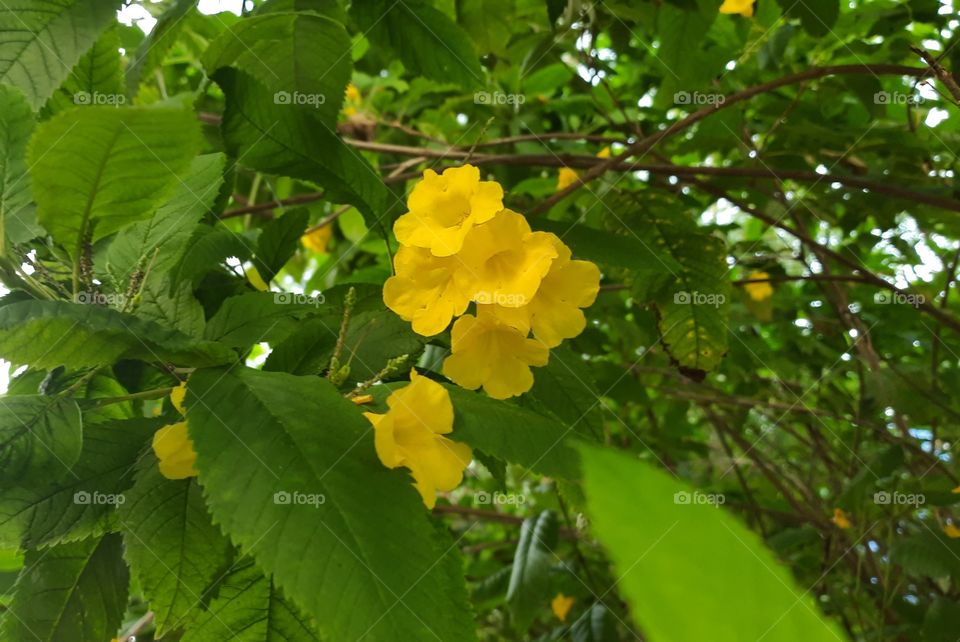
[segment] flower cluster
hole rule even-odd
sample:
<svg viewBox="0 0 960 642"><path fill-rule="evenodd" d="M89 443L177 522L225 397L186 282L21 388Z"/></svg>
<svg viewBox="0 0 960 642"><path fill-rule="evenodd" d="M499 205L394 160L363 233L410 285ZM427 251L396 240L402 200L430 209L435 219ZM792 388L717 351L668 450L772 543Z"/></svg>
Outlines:
<svg viewBox="0 0 960 642"><path fill-rule="evenodd" d="M532 366L545 366L551 349L582 332L587 322L581 309L591 305L599 292L600 271L594 263L572 259L570 249L553 233L532 231L524 216L503 207L503 190L497 182L481 180L478 168L467 165L446 170L440 175L428 169L407 200L409 212L398 218L393 229L401 246L394 259L395 274L384 284L384 302L418 333L428 337L444 331L455 317L451 338L451 355L444 361L443 374L466 389L482 388L493 398L502 399L522 394L533 386ZM471 303L476 306L473 314L465 314Z"/></svg>

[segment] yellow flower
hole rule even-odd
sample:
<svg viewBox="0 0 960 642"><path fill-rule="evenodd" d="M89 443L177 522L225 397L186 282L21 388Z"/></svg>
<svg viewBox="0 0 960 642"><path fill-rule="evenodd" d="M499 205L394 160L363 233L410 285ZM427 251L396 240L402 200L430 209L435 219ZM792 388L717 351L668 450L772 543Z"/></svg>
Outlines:
<svg viewBox="0 0 960 642"><path fill-rule="evenodd" d="M453 317L464 313L471 298L460 289L456 282L458 273L462 266L459 257L436 257L427 249L405 246L401 246L394 259L396 274L384 283L383 296L385 304L403 319L412 322L413 331L425 336L432 336L446 329Z"/></svg>
<svg viewBox="0 0 960 642"><path fill-rule="evenodd" d="M355 396L350 399L354 404L358 405L362 405L372 403L374 400L372 395L368 394L364 395L359 395Z"/></svg>
<svg viewBox="0 0 960 642"><path fill-rule="evenodd" d="M763 301L772 297L774 290L768 281L752 283L745 283L744 288L751 300L758 301ZM762 271L754 271L747 276L749 280L769 279L771 275Z"/></svg>
<svg viewBox="0 0 960 642"><path fill-rule="evenodd" d="M596 157L602 159L607 159L611 157L611 150L610 146L606 146L596 154Z"/></svg>
<svg viewBox="0 0 960 642"><path fill-rule="evenodd" d="M729 14L739 14L746 17L750 17L753 16L753 0L725 0L719 9L720 13Z"/></svg>
<svg viewBox="0 0 960 642"><path fill-rule="evenodd" d="M302 236L301 241L304 247L318 253L325 253L330 239L332 238L333 230L332 224L328 224Z"/></svg>
<svg viewBox="0 0 960 642"><path fill-rule="evenodd" d="M362 96L359 90L353 83L349 83L346 87L345 92L345 97L347 101L358 104L362 102Z"/></svg>
<svg viewBox="0 0 960 642"><path fill-rule="evenodd" d="M599 291L600 272L598 267L590 261L571 260L571 250L559 238L552 234L551 239L558 254L541 283L538 291L528 304L520 308L512 309L500 305L491 307L491 311L501 320L525 332L532 329L536 338L550 348L558 346L563 340L572 338L580 334L586 326L586 318L581 309L592 305Z"/></svg>
<svg viewBox="0 0 960 642"><path fill-rule="evenodd" d="M426 506L432 509L436 502L436 491L449 491L457 487L462 480L464 470L473 458L470 447L441 436L452 431L454 416L453 404L445 387L411 370L410 384L391 393L387 399L388 413L363 413L374 427L376 452L383 465L389 468L405 467L409 469Z"/></svg>
<svg viewBox="0 0 960 642"><path fill-rule="evenodd" d="M473 300L479 303L494 304L515 308L525 305L534 297L558 252L552 240L553 234L532 231L524 216L505 208L492 220L473 229L468 236L458 259L462 260L464 268L456 273L460 289L472 293Z"/></svg>
<svg viewBox="0 0 960 642"><path fill-rule="evenodd" d="M850 529L851 523L844 511L839 508L834 509L834 514L831 520L838 528L843 529Z"/></svg>
<svg viewBox="0 0 960 642"><path fill-rule="evenodd" d="M198 474L194 467L196 459L196 453L188 434L186 422L179 422L159 429L154 435L152 442L152 447L159 461L159 470L164 477L174 480L189 478Z"/></svg>
<svg viewBox="0 0 960 642"><path fill-rule="evenodd" d="M557 192L561 191L578 180L579 176L575 170L563 166L559 171L556 189Z"/></svg>
<svg viewBox="0 0 960 642"><path fill-rule="evenodd" d="M430 249L435 256L450 256L460 251L467 233L475 226L490 220L503 208L503 191L500 185L493 181L481 181L479 169L471 165L447 168L441 176L429 169L424 172L424 178L415 186L408 200L409 212L399 217L394 225L395 236L401 244Z"/></svg>
<svg viewBox="0 0 960 642"><path fill-rule="evenodd" d="M475 389L482 387L489 396L496 399L503 399L522 394L531 388L534 380L530 367L547 365L550 350L540 342L526 337L525 333L501 321L485 309L480 309L477 316L467 315L460 317L453 327L451 338L451 355L443 362L443 374L464 388Z"/></svg>
<svg viewBox="0 0 960 642"><path fill-rule="evenodd" d="M960 537L960 529L955 524L951 523L943 527L943 532L949 537L955 539Z"/></svg>
<svg viewBox="0 0 960 642"><path fill-rule="evenodd" d="M951 492L956 494L960 494L960 486L957 487L951 490Z"/></svg>
<svg viewBox="0 0 960 642"><path fill-rule="evenodd" d="M171 391L169 397L172 404L181 415L185 414L184 401L186 390L186 382L182 383Z"/></svg>
<svg viewBox="0 0 960 642"><path fill-rule="evenodd" d="M561 592L556 595L551 602L551 608L554 614L561 622L565 622L567 616L576 598L566 596Z"/></svg>

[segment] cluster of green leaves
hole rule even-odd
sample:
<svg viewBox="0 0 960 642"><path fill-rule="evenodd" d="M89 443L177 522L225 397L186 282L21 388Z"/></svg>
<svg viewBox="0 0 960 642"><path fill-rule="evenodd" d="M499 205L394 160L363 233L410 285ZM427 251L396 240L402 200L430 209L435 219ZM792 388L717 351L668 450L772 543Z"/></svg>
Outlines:
<svg viewBox="0 0 960 642"><path fill-rule="evenodd" d="M947 71L960 66L957 25L936 1L758 0L753 18L719 14L720 0L591 3L578 0L247 0L241 14L200 12L195 1L9 0L0 7L0 275L0 356L14 366L0 403L0 638L14 642L99 642L135 631L139 640L624 640L955 640L960 612L960 516L955 450L958 410L948 394L960 384L957 295L958 239L956 86L937 80L910 46L926 47ZM379 410L413 365L437 381L450 336L420 337L383 305L381 291L397 247L390 230L419 171L470 159L504 186L508 205L603 269L603 288L583 334L552 354L529 394L501 402L445 383L456 411L453 438L471 446L477 458L460 487L427 512L406 471L380 465L363 409ZM182 381L198 477L171 481L160 474L150 441L157 429L183 419L166 397ZM642 143L641 151L551 206L560 166L587 172L605 146L615 155ZM300 236L314 228L331 234L323 253L304 248ZM151 30L123 24L134 9L154 14ZM574 598L569 614L550 607L557 596ZM374 400L359 408L346 395L369 392Z"/></svg>

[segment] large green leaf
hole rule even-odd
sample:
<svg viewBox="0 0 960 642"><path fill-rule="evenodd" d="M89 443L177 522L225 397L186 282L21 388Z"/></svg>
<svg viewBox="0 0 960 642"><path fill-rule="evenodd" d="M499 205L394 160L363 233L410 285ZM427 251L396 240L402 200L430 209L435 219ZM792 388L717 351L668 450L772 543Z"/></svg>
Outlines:
<svg viewBox="0 0 960 642"><path fill-rule="evenodd" d="M185 617L204 601L204 593L228 566L231 548L229 541L211 521L196 479L168 480L159 471L157 459L151 455L141 460L135 483L125 495L127 500L118 508L118 521L123 532L125 556L149 603L159 632L181 628Z"/></svg>
<svg viewBox="0 0 960 642"><path fill-rule="evenodd" d="M15 88L0 85L0 129L4 133L0 140L0 253L5 253L7 244L22 243L43 232L36 225L35 211L31 204L30 183L27 171L26 156L27 144L35 126L35 118L23 94Z"/></svg>
<svg viewBox="0 0 960 642"><path fill-rule="evenodd" d="M235 359L234 353L223 344L191 338L177 331L134 316L96 305L77 304L59 301L24 301L0 307L0 356L16 364L28 364L35 367L50 368L62 365L73 368L111 364L120 359L138 359L150 362L169 362L177 365L201 367L226 363Z"/></svg>
<svg viewBox="0 0 960 642"><path fill-rule="evenodd" d="M258 342L277 340L287 335L296 325L296 319L316 313L322 299L315 298L311 303L308 297L302 297L288 293L269 292L250 292L226 299L213 317L209 319L205 331L206 338L234 347L247 348Z"/></svg>
<svg viewBox="0 0 960 642"><path fill-rule="evenodd" d="M0 397L0 482L37 482L62 477L73 465L80 456L82 441L82 433L80 411L75 401L35 395Z"/></svg>
<svg viewBox="0 0 960 642"><path fill-rule="evenodd" d="M126 103L121 70L120 39L115 29L110 29L104 33L84 55L74 68L71 74L45 104L42 114L46 116L79 106L107 105L118 106Z"/></svg>
<svg viewBox="0 0 960 642"><path fill-rule="evenodd" d="M122 557L120 536L111 534L102 538L61 545L45 550L27 552L23 569L16 585L13 600L3 620L4 641L11 642L103 642L112 638L120 625L126 607L128 584L128 573Z"/></svg>
<svg viewBox="0 0 960 642"><path fill-rule="evenodd" d="M385 469L375 455L372 430L360 410L324 379L242 369L231 371L199 370L189 380L186 403L190 434L195 443L200 480L215 520L281 586L287 595L317 618L322 634L331 639L430 639L470 640L475 638L458 558L450 541L434 529L406 471Z"/></svg>
<svg viewBox="0 0 960 642"><path fill-rule="evenodd" d="M556 515L549 511L544 511L535 518L527 518L522 524L520 536L514 556L511 575L506 598L509 606L513 625L517 631L526 631L534 619L549 599L550 578L551 568L560 559L554 552L557 546L559 529Z"/></svg>
<svg viewBox="0 0 960 642"><path fill-rule="evenodd" d="M267 577L250 559L241 561L220 583L217 598L211 602L206 613L191 623L181 642L220 642L227 639L239 642L320 642L312 623L300 613L294 604L284 596L274 581Z"/></svg>
<svg viewBox="0 0 960 642"><path fill-rule="evenodd" d="M125 72L125 81L128 93L133 97L137 94L141 80L159 66L168 52L175 43L178 36L186 24L186 17L196 11L196 0L175 0L159 18L147 37L143 39L139 46L133 54Z"/></svg>
<svg viewBox="0 0 960 642"><path fill-rule="evenodd" d="M820 614L809 592L794 586L793 579L753 533L717 506L718 502L666 473L626 455L590 446L583 446L584 486L593 528L615 564L619 590L628 601L638 624L650 641L707 640L714 642L738 642L761 639L770 642L834 642L844 639L836 625ZM696 618L689 615L692 604L696 610Z"/></svg>
<svg viewBox="0 0 960 642"><path fill-rule="evenodd" d="M279 106L306 105L312 114L330 128L335 127L346 87L352 71L351 40L342 25L326 17L309 13L270 13L266 15L245 18L225 31L211 44L204 57L204 65L212 76L220 67L233 66L254 77L271 93Z"/></svg>
<svg viewBox="0 0 960 642"><path fill-rule="evenodd" d="M121 498L133 480L133 467L137 457L163 422L156 419L130 419L85 426L81 456L67 474L57 481L27 486L5 486L0 498L0 545L16 547L22 542L25 549L98 535L112 527L116 506L125 500Z"/></svg>
<svg viewBox="0 0 960 642"><path fill-rule="evenodd" d="M101 32L114 20L118 2L110 0L10 0L0 5L0 83L14 85L23 90L34 110L39 109L68 76L83 54L94 44Z"/></svg>
<svg viewBox="0 0 960 642"><path fill-rule="evenodd" d="M30 144L30 160L33 193L38 205L38 219L56 240L77 256L88 236L94 242L115 232L129 223L149 217L168 191L181 181L199 147L199 126L194 115L187 110L143 107L121 108L96 106L66 111L39 126Z"/></svg>
<svg viewBox="0 0 960 642"><path fill-rule="evenodd" d="M296 105L278 104L270 91L251 76L230 68L222 68L214 77L227 95L227 104L223 119L222 132L227 150L244 165L264 172L298 178L314 182L324 187L329 200L353 204L366 216L369 226L384 214L390 194L376 173L358 153L345 145L334 132L307 112L308 108Z"/></svg>
<svg viewBox="0 0 960 642"><path fill-rule="evenodd" d="M373 0L366 2L357 2L350 5L353 18L371 41L396 53L410 72L443 82L452 82L468 88L483 84L483 74L469 35L444 14L421 0L394 2L390 0Z"/></svg>
<svg viewBox="0 0 960 642"><path fill-rule="evenodd" d="M305 208L299 208L288 212L282 216L274 219L265 225L258 239L254 263L261 277L265 282L269 282L283 267L293 255L299 245L299 240L306 229L309 218L309 211Z"/></svg>

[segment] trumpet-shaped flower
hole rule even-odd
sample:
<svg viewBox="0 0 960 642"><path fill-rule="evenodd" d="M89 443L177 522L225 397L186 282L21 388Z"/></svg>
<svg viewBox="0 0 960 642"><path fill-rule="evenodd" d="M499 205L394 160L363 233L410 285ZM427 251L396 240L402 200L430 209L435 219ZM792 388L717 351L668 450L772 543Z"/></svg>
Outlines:
<svg viewBox="0 0 960 642"><path fill-rule="evenodd" d="M411 383L395 391L387 398L388 412L384 414L363 413L374 427L376 452L383 465L389 468L405 467L409 469L426 506L432 509L436 502L436 492L454 490L462 480L464 470L472 459L472 450L467 446L442 436L452 431L454 416L453 406L448 391L438 383L411 371Z"/></svg>
<svg viewBox="0 0 960 642"><path fill-rule="evenodd" d="M458 274L460 289L472 293L474 301L484 304L497 304L505 307L518 308L528 303L534 296L558 253L549 233L532 231L524 216L505 208L493 220L472 229L458 258L462 260L464 267Z"/></svg>
<svg viewBox="0 0 960 642"><path fill-rule="evenodd" d="M467 233L475 226L490 220L503 208L503 191L500 185L493 181L481 181L479 169L471 165L448 168L440 175L429 169L424 172L424 178L415 187L408 200L409 212L399 217L393 227L398 241L403 245L427 248L436 256L444 257L453 255L460 251Z"/></svg>
<svg viewBox="0 0 960 642"><path fill-rule="evenodd" d="M153 449L159 461L159 470L164 477L174 480L184 479L195 476L197 472L194 467L196 459L196 453L188 434L186 422L179 422L164 427L156 431L153 437L152 444Z"/></svg>
<svg viewBox="0 0 960 642"><path fill-rule="evenodd" d="M452 353L443 363L443 374L464 388L475 389L482 387L489 396L496 399L503 399L522 394L533 386L532 366L545 366L549 358L549 349L539 341L527 338L526 333L502 321L488 311L485 305L476 316L466 315L459 318L453 327L451 338Z"/></svg>
<svg viewBox="0 0 960 642"><path fill-rule="evenodd" d="M550 234L558 255L551 265L549 272L543 279L536 294L526 306L513 309L500 306L491 307L491 312L501 320L525 333L531 329L536 338L549 348L557 347L562 341L579 335L586 326L586 317L581 309L592 305L599 291L600 270L593 262L571 259L571 251L559 238Z"/></svg>
<svg viewBox="0 0 960 642"><path fill-rule="evenodd" d="M328 244L333 234L333 229L332 224L327 224L317 229L305 234L301 236L301 241L304 247L318 253L326 253Z"/></svg>
<svg viewBox="0 0 960 642"><path fill-rule="evenodd" d="M725 0L719 9L719 13L730 14L739 14L746 17L750 17L753 16L753 0Z"/></svg>
<svg viewBox="0 0 960 642"><path fill-rule="evenodd" d="M757 282L749 282L744 285L744 289L749 297L755 301L763 301L771 298L774 291L772 286L769 281L759 281L762 279L769 279L771 275L762 271L756 271L748 274L748 279L757 279Z"/></svg>
<svg viewBox="0 0 960 642"><path fill-rule="evenodd" d="M401 246L394 259L396 275L389 278L384 285L383 296L385 304L403 319L412 322L413 331L425 336L432 336L446 329L453 317L463 314L470 301L469 293L463 292L456 283L458 272L463 269L459 257L435 257L428 249L406 246Z"/></svg>

